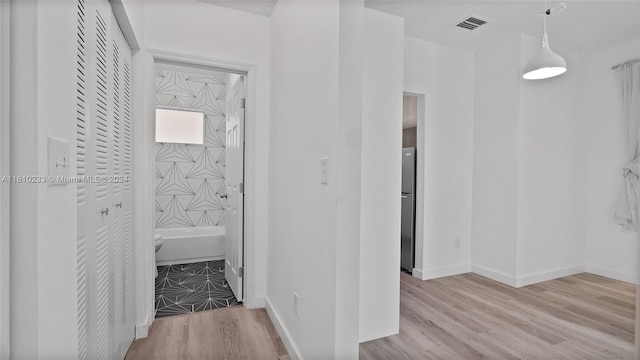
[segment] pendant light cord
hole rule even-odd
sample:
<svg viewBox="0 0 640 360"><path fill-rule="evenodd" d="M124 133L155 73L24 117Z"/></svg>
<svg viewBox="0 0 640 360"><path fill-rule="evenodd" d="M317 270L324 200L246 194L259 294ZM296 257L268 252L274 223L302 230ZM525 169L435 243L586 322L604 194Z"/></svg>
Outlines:
<svg viewBox="0 0 640 360"><path fill-rule="evenodd" d="M550 15L550 10L547 5L547 0L545 0L545 11L543 19L543 28L544 32L542 33L546 34L547 33L546 24L546 20L548 15Z"/></svg>

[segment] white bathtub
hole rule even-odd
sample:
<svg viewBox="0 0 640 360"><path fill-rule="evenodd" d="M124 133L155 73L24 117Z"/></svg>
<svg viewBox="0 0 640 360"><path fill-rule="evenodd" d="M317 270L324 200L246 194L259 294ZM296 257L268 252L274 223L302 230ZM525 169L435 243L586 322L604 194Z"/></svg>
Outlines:
<svg viewBox="0 0 640 360"><path fill-rule="evenodd" d="M177 228L169 229L156 229L156 234L162 236L164 240L164 244L156 254L156 265L166 265L188 263L203 261L224 259L225 245L225 227L220 226L208 227Z"/></svg>

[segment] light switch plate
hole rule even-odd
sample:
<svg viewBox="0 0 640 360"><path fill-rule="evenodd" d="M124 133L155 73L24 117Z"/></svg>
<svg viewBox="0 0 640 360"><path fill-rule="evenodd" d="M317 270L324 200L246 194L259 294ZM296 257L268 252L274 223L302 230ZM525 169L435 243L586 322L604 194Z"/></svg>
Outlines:
<svg viewBox="0 0 640 360"><path fill-rule="evenodd" d="M55 181L49 181L49 185L63 185L66 183L62 181L58 181L57 177L69 177L70 161L70 146L68 141L49 136L48 139L48 174L49 178L54 177Z"/></svg>
<svg viewBox="0 0 640 360"><path fill-rule="evenodd" d="M322 157L321 160L321 184L328 184L328 157Z"/></svg>

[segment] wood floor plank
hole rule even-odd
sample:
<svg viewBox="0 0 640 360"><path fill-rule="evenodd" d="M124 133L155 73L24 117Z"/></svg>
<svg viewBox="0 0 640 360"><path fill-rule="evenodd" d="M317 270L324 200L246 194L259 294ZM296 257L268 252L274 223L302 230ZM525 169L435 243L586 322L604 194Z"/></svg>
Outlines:
<svg viewBox="0 0 640 360"><path fill-rule="evenodd" d="M445 278L423 281L403 273L401 279L400 333L391 337L365 342L360 345L361 359L543 359L634 359L633 346L635 320L635 285L590 274L580 274L519 288L514 288L475 274L465 274Z"/></svg>
<svg viewBox="0 0 640 360"><path fill-rule="evenodd" d="M399 334L381 339L367 348L361 350L361 359L382 360L410 359L423 358L420 353L415 350L415 348L408 347Z"/></svg>
<svg viewBox="0 0 640 360"><path fill-rule="evenodd" d="M289 356L284 344L272 323L270 318L266 311L261 311L252 313L256 316L257 321L261 324L267 334L268 338L272 343L275 348L277 354L281 357L289 357Z"/></svg>
<svg viewBox="0 0 640 360"><path fill-rule="evenodd" d="M135 340L127 353L126 360L168 359L174 360L179 359L191 360L206 359L264 359L287 360L289 356L268 315L264 309L249 310L242 306L233 306L228 308L205 311L182 315L163 317L155 320L147 338Z"/></svg>

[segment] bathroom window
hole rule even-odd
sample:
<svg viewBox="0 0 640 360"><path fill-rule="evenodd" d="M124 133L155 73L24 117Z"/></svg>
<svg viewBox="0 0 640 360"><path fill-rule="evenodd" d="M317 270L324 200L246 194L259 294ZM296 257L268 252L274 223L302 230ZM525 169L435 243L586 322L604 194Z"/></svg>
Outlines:
<svg viewBox="0 0 640 360"><path fill-rule="evenodd" d="M204 113L196 111L171 109L165 108L156 108L156 142L165 143L196 144L203 144L204 134Z"/></svg>

